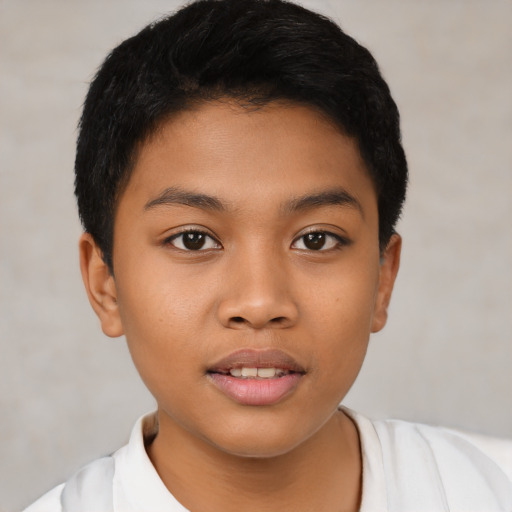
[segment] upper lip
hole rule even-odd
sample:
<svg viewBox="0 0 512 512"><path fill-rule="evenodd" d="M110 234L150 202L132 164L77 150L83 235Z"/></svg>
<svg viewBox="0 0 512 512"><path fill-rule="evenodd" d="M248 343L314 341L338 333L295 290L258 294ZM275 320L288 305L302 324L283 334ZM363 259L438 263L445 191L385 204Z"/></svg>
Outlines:
<svg viewBox="0 0 512 512"><path fill-rule="evenodd" d="M277 368L300 373L305 373L305 369L294 360L291 356L280 350L276 349L257 350L253 349L242 349L232 353L225 357L219 360L208 368L208 372L229 372L229 370L239 368Z"/></svg>

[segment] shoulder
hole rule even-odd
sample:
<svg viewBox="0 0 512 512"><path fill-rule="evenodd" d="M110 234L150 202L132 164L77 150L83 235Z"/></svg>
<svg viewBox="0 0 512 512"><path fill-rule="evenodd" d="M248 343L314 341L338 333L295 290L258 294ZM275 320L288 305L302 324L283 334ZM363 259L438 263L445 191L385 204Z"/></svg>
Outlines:
<svg viewBox="0 0 512 512"><path fill-rule="evenodd" d="M409 493L419 495L437 493L450 510L512 510L512 441L464 433L449 429L401 421L373 421L382 449L382 460L390 494L395 494L400 501Z"/></svg>
<svg viewBox="0 0 512 512"><path fill-rule="evenodd" d="M144 469L139 468L141 460L145 465L145 470L148 471L148 467L152 468L144 448L145 439L154 436L156 427L154 414L149 414L139 418L132 430L129 443L118 450L114 454L97 459L83 467L64 483L56 487L42 497L27 508L22 512L105 512L113 510L115 484L119 479L119 473L123 474L130 470L136 471L135 480Z"/></svg>
<svg viewBox="0 0 512 512"><path fill-rule="evenodd" d="M428 512L435 510L446 510L461 512L512 512L512 440L499 439L443 428L397 420L372 420L347 408L342 408L353 420L359 430L363 468L363 505L361 511L386 510Z"/></svg>
<svg viewBox="0 0 512 512"><path fill-rule="evenodd" d="M458 430L452 429L446 429L446 431L469 442L473 446L491 459L500 467L512 483L512 439L497 438Z"/></svg>
<svg viewBox="0 0 512 512"><path fill-rule="evenodd" d="M62 512L61 499L62 490L65 484L60 484L48 492L27 508L22 512Z"/></svg>
<svg viewBox="0 0 512 512"><path fill-rule="evenodd" d="M427 452L438 461L458 460L462 459L469 463L479 464L483 471L486 467L496 469L503 473L512 484L512 440L492 437L446 428L397 420L379 420L372 421L384 449L400 453L421 454L425 456Z"/></svg>
<svg viewBox="0 0 512 512"><path fill-rule="evenodd" d="M112 510L112 486L114 470L114 458L110 456L95 460L82 468L63 484L56 487L47 493L22 512L56 512L101 510L106 512Z"/></svg>

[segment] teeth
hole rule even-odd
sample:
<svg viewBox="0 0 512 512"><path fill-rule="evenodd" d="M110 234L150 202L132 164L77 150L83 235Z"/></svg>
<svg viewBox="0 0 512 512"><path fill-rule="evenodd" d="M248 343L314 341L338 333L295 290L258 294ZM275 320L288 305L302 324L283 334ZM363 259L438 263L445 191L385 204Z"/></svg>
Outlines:
<svg viewBox="0 0 512 512"><path fill-rule="evenodd" d="M236 368L229 370L232 377L252 378L256 377L265 379L266 378L271 378L278 377L290 373L286 370L275 368L252 368L245 367L241 368Z"/></svg>
<svg viewBox="0 0 512 512"><path fill-rule="evenodd" d="M259 368L257 372L258 376L258 377L265 378L270 378L275 377L276 373L276 369L274 368Z"/></svg>
<svg viewBox="0 0 512 512"><path fill-rule="evenodd" d="M254 377L258 376L258 369L256 368L245 368L245 367L241 369L241 373L242 377Z"/></svg>

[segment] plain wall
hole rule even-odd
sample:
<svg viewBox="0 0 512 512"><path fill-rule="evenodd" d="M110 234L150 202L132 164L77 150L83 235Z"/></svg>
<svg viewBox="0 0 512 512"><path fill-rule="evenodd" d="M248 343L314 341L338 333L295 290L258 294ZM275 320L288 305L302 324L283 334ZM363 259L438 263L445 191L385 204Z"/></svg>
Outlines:
<svg viewBox="0 0 512 512"><path fill-rule="evenodd" d="M500 436L512 436L512 339L512 30L512 3L507 0L408 0L310 0L303 4L330 15L374 53L401 109L403 137L411 172L409 197L399 229L404 239L402 265L386 329L372 339L366 363L345 404L375 417L394 417L459 427ZM86 2L58 0L3 0L0 4L0 452L0 510L10 511L24 506L90 460L114 450L126 441L135 418L155 406L133 368L123 340L111 340L103 336L87 301L79 273L77 243L80 232L73 196L73 167L76 126L87 84L109 49L179 3L175 1L90 0Z"/></svg>

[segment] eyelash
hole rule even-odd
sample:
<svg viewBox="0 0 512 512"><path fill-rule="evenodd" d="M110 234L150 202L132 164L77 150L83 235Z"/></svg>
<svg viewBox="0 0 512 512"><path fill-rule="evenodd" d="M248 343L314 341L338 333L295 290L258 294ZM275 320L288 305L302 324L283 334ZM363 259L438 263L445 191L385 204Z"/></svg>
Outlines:
<svg viewBox="0 0 512 512"><path fill-rule="evenodd" d="M164 240L163 245L170 245L179 250L186 252L204 252L208 250L214 250L222 248L221 243L214 237L206 231L199 229L191 228L176 233ZM344 237L328 231L320 230L312 230L301 235L292 241L291 247L301 251L320 252L324 252L341 249L343 247L350 245L351 241ZM323 244L319 249L312 249L307 247L301 248L294 247L298 242L302 240L304 245L305 238L309 235L325 235L324 243L328 243L327 240L331 238L331 246L326 249L323 248ZM188 234L194 234L204 238L205 242L196 249L187 248L184 243L184 237ZM208 239L216 246L203 248ZM181 238L182 247L178 247L174 242Z"/></svg>
<svg viewBox="0 0 512 512"><path fill-rule="evenodd" d="M217 249L222 247L219 241L207 232L203 230L194 228L190 228L179 232L169 237L164 240L164 245L171 245L177 249L187 252L202 252L213 249ZM201 244L201 247L197 249L192 249L185 247L184 243L184 237L188 234L194 234L202 236L214 242L217 247L208 247L207 249L203 249ZM184 247L177 247L174 242L180 238L182 239L181 244Z"/></svg>
<svg viewBox="0 0 512 512"><path fill-rule="evenodd" d="M308 235L324 235L326 239L330 238L332 246L324 250L323 246L319 249L315 250L310 248L297 248L302 251L319 252L326 252L340 249L349 245L350 245L351 241L344 237L340 235L327 231L319 229L315 229L308 232L304 233L295 239L292 244L292 247L300 241L304 241Z"/></svg>

